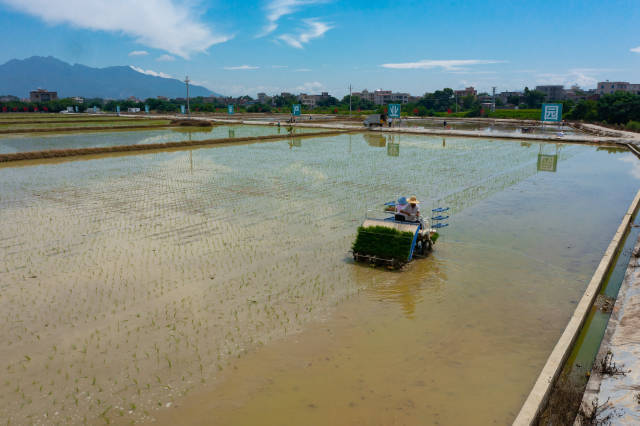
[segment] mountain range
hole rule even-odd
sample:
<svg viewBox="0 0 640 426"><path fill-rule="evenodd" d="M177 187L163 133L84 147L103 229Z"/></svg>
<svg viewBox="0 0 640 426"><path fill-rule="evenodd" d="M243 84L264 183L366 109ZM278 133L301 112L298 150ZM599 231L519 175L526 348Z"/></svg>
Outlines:
<svg viewBox="0 0 640 426"><path fill-rule="evenodd" d="M89 98L125 99L131 96L142 99L164 96L169 98L186 97L185 83L175 78L167 78L155 75L151 75L131 66L113 66L102 68L95 68L79 64L72 65L50 56L48 57L34 56L23 60L13 59L0 66L0 95L12 95L28 99L30 91L40 88L57 92L60 98L78 96ZM196 85L190 85L190 96L222 96L204 87Z"/></svg>

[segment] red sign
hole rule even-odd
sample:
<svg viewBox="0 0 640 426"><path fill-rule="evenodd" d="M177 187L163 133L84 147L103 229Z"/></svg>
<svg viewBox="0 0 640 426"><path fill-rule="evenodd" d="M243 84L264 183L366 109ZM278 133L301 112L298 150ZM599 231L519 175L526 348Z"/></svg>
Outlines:
<svg viewBox="0 0 640 426"><path fill-rule="evenodd" d="M419 109L415 108L413 110L413 114L416 115L417 115L419 111L417 110Z"/></svg>
<svg viewBox="0 0 640 426"><path fill-rule="evenodd" d="M2 107L2 112L7 112L8 108L5 106Z"/></svg>
<svg viewBox="0 0 640 426"><path fill-rule="evenodd" d="M449 109L447 109L447 113L450 114L452 113L452 111L449 107Z"/></svg>
<svg viewBox="0 0 640 426"><path fill-rule="evenodd" d="M48 107L44 106L46 107L43 107L43 109L45 112L48 111Z"/></svg>
<svg viewBox="0 0 640 426"><path fill-rule="evenodd" d="M480 112L481 115L484 115L484 109L481 109Z"/></svg>
<svg viewBox="0 0 640 426"><path fill-rule="evenodd" d="M336 108L334 108L333 113L338 113L338 109Z"/></svg>
<svg viewBox="0 0 640 426"><path fill-rule="evenodd" d="M26 112L28 112L28 107L23 107L23 111Z"/></svg>
<svg viewBox="0 0 640 426"><path fill-rule="evenodd" d="M38 107L34 107L34 112L38 112Z"/></svg>
<svg viewBox="0 0 640 426"><path fill-rule="evenodd" d="M13 107L13 111L15 112L19 110L18 109L17 107Z"/></svg>

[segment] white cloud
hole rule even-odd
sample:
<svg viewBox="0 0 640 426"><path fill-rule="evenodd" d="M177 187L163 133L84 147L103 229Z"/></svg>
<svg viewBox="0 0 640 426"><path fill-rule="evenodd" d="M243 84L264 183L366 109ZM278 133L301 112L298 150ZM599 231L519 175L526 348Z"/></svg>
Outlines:
<svg viewBox="0 0 640 426"><path fill-rule="evenodd" d="M62 1L40 0L0 0L3 3L18 11L32 15L50 24L66 24L78 28L96 31L105 31L124 34L134 38L136 42L149 47L163 50L186 59L195 53L205 52L212 45L228 41L232 36L217 33L201 21L195 8L198 5L194 2L179 2L175 0L111 0L107 1L67 0Z"/></svg>
<svg viewBox="0 0 640 426"><path fill-rule="evenodd" d="M326 87L321 83L316 81L314 82L306 82L298 85L286 86L261 85L255 86L246 86L238 84L228 85L221 85L218 83L216 90L226 95L233 96L249 95L254 96L258 93L263 92L269 94L278 94L282 92L296 93L317 93L323 91L327 91Z"/></svg>
<svg viewBox="0 0 640 426"><path fill-rule="evenodd" d="M536 75L536 83L541 84L554 84L568 86L578 85L578 86L587 88L596 86L597 82L599 81L598 76L607 73L620 71L619 69L607 68L574 68L576 69L571 69L564 73L543 73Z"/></svg>
<svg viewBox="0 0 640 426"><path fill-rule="evenodd" d="M141 68L131 65L130 64L130 68L140 73L153 76L165 78L174 78L174 77L168 74L162 72L158 72L151 70L145 70Z"/></svg>
<svg viewBox="0 0 640 426"><path fill-rule="evenodd" d="M633 48L630 49L631 52L640 53L640 46Z"/></svg>
<svg viewBox="0 0 640 426"><path fill-rule="evenodd" d="M300 69L295 69L294 72L309 72L313 70L306 68L298 68Z"/></svg>
<svg viewBox="0 0 640 426"><path fill-rule="evenodd" d="M271 68L276 69L284 69L289 67L285 65L284 65L272 65Z"/></svg>
<svg viewBox="0 0 640 426"><path fill-rule="evenodd" d="M240 65L242 66L238 66L224 67L225 70L255 70L261 68L257 66L244 65Z"/></svg>
<svg viewBox="0 0 640 426"><path fill-rule="evenodd" d="M464 71L463 65L464 66L491 64L504 63L507 61L497 60L487 60L465 59L463 60L421 60L416 62L396 63L390 63L379 65L384 68L395 69L430 69L439 68L445 71Z"/></svg>
<svg viewBox="0 0 640 426"><path fill-rule="evenodd" d="M268 22L258 37L266 36L274 31L278 28L278 22L281 17L295 13L304 6L312 5L326 2L328 0L271 0L266 7L267 15L266 17Z"/></svg>
<svg viewBox="0 0 640 426"><path fill-rule="evenodd" d="M306 19L302 21L306 24L306 28L295 35L291 34L284 34L278 37L278 39L283 41L289 45L296 48L302 49L303 45L314 39L321 37L329 30L333 28L330 24L319 21L315 19Z"/></svg>
<svg viewBox="0 0 640 426"><path fill-rule="evenodd" d="M633 155L629 155L621 158L619 160L627 163L630 163L632 166L632 170L631 168L630 173L635 179L640 179L640 163Z"/></svg>
<svg viewBox="0 0 640 426"><path fill-rule="evenodd" d="M144 50L134 50L129 53L128 56L144 56L149 55L149 52L148 52Z"/></svg>
<svg viewBox="0 0 640 426"><path fill-rule="evenodd" d="M325 86L321 83L316 81L317 82L309 82L303 83L303 84L288 90L295 93L296 92L306 93L313 92L321 91L324 87Z"/></svg>
<svg viewBox="0 0 640 426"><path fill-rule="evenodd" d="M155 60L160 61L165 61L163 62L174 61L175 59L176 58L172 56L167 54L164 54L162 55Z"/></svg>

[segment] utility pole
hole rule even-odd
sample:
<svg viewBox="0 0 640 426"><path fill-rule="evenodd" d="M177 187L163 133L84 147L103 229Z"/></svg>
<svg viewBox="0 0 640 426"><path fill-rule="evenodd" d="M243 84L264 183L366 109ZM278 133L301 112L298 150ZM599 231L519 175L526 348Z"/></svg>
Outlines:
<svg viewBox="0 0 640 426"><path fill-rule="evenodd" d="M352 110L352 87L350 83L349 88L349 116L351 116Z"/></svg>
<svg viewBox="0 0 640 426"><path fill-rule="evenodd" d="M455 100L456 110L456 114L458 111L458 105L457 92L454 91Z"/></svg>
<svg viewBox="0 0 640 426"><path fill-rule="evenodd" d="M496 88L494 85L492 88L492 104L491 111L494 112L495 112L495 98Z"/></svg>
<svg viewBox="0 0 640 426"><path fill-rule="evenodd" d="M185 80L187 97L187 111L188 117L190 117L190 113L189 98L189 85L190 81L187 75L185 79Z"/></svg>

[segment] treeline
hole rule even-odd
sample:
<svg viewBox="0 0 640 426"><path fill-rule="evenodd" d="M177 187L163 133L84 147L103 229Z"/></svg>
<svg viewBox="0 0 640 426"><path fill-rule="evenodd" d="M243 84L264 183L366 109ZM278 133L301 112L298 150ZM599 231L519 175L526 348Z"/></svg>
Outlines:
<svg viewBox="0 0 640 426"><path fill-rule="evenodd" d="M426 93L418 101L402 105L402 116L436 116L475 117L479 116L539 119L539 109L545 98L543 93L526 88L521 95L514 94L507 99L507 103L520 109L499 109L504 105L502 99L496 98L497 111L491 112L482 106L479 99L487 99L488 94L481 94L477 97L469 95L457 100L457 113L454 92L450 87L430 93ZM598 122L639 131L640 127L640 95L623 92L617 92L613 94L602 95L598 100L583 100L576 103L570 100L562 101L564 119ZM129 108L140 108L143 112L146 104L151 111L164 112L179 112L186 103L184 99L164 99L150 98L144 101L121 100L85 99L81 105L69 97L55 101L34 103L18 101L0 102L0 112L29 111L59 112L77 106L80 112L90 110L95 106L104 111L115 112L118 105L123 113ZM190 99L190 108L192 112L226 112L228 103L235 103L235 112L255 112L290 113L292 105L300 103L296 96L284 94L271 97L269 104L257 103L249 96L237 98L232 101L224 98L207 98L197 97ZM321 99L313 110L302 106L302 113L325 113L344 114L348 112L351 100L351 109L355 114L385 113L387 105L376 105L369 101L356 96L347 95L340 100L331 96Z"/></svg>
<svg viewBox="0 0 640 426"><path fill-rule="evenodd" d="M591 122L600 122L606 124L612 124L620 127L624 127L629 130L640 131L640 95L619 91L613 94L602 95L597 101L591 100L587 100L581 101L576 104L565 114L565 118L573 120L579 120Z"/></svg>

